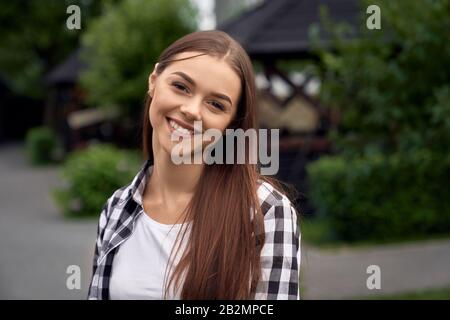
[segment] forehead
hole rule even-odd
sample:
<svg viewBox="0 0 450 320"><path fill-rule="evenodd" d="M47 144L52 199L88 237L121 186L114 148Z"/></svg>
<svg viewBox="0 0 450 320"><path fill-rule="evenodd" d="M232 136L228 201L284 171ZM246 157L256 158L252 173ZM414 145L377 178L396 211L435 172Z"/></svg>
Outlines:
<svg viewBox="0 0 450 320"><path fill-rule="evenodd" d="M171 62L162 73L166 76L171 76L173 72L178 72L180 71L185 73L194 80L196 86L200 90L207 92L215 92L228 95L232 100L234 105L237 104L240 94L241 82L238 75L224 59L218 58L207 54L198 56L201 52L184 52L174 56L172 59L180 59L189 58L184 60Z"/></svg>

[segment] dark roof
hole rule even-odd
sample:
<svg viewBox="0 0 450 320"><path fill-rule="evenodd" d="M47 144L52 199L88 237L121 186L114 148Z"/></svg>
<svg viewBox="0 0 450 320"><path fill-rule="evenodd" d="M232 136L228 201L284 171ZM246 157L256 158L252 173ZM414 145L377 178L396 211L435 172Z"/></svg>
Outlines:
<svg viewBox="0 0 450 320"><path fill-rule="evenodd" d="M80 48L73 53L64 61L49 72L46 77L46 84L50 86L60 84L73 84L77 82L79 74L88 67L80 59Z"/></svg>
<svg viewBox="0 0 450 320"><path fill-rule="evenodd" d="M310 51L310 43L308 35L309 27L314 23L319 23L320 19L319 10L321 5L327 6L329 15L334 22L347 22L352 25L356 25L359 12L358 4L358 0L267 0L255 8L249 10L217 27L217 29L227 32L243 46L252 58L268 58L297 57L306 54Z"/></svg>

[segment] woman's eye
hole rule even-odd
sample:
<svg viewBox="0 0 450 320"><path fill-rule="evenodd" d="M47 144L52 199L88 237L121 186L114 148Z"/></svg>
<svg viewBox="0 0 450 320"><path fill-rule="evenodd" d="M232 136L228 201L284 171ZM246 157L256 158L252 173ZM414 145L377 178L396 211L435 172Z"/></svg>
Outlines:
<svg viewBox="0 0 450 320"><path fill-rule="evenodd" d="M189 91L187 87L180 83L175 82L171 84L173 85L173 86L179 90L183 91L187 93L189 93Z"/></svg>
<svg viewBox="0 0 450 320"><path fill-rule="evenodd" d="M224 106L221 104L215 101L211 101L211 105L212 105L216 108L223 111L224 110Z"/></svg>

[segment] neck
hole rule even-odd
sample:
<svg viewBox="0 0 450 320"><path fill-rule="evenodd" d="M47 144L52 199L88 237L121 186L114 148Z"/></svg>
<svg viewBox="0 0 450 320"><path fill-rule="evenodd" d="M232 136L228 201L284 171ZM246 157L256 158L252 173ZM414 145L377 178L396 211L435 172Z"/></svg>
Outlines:
<svg viewBox="0 0 450 320"><path fill-rule="evenodd" d="M201 164L174 164L171 159L169 154L160 148L158 149L153 149L154 160L153 171L147 184L154 192L155 198L164 203L184 202L186 200L191 198L194 193L201 174L205 165Z"/></svg>

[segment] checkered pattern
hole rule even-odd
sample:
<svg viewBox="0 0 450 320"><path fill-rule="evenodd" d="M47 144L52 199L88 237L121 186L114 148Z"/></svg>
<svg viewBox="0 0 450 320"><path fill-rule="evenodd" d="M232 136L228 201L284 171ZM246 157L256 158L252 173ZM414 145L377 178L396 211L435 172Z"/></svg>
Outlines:
<svg viewBox="0 0 450 320"><path fill-rule="evenodd" d="M300 256L300 229L297 223L297 213L288 198L273 188L270 184L263 182L257 190L264 216L265 226L265 243L261 252L261 260L262 276L257 286L255 300L275 300L300 299L299 288ZM142 204L142 196L146 182L146 178L154 168L148 160L133 180L131 184L116 191L108 200L101 211L97 231L97 237L93 262L93 272L89 289L88 299L93 300L100 299L104 300L109 299L109 284L114 256L118 248L132 234L137 217L143 213Z"/></svg>

